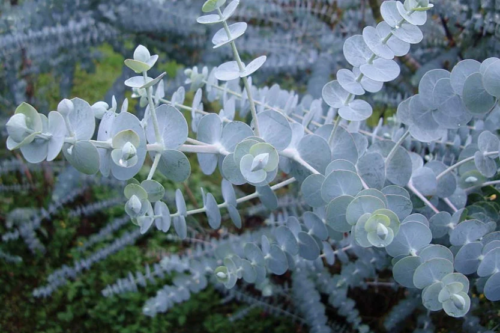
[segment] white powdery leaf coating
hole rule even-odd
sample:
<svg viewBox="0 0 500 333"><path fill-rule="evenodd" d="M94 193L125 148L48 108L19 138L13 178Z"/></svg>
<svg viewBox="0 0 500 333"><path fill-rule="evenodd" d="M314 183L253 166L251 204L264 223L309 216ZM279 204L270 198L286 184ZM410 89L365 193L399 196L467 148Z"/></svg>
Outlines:
<svg viewBox="0 0 500 333"><path fill-rule="evenodd" d="M356 35L349 38L344 42L343 51L344 55L346 59L352 66L357 67L362 66L360 65L366 64L373 54L372 52L364 41L362 35Z"/></svg>
<svg viewBox="0 0 500 333"><path fill-rule="evenodd" d="M367 102L363 100L354 100L347 105L343 106L339 109L339 115L344 119L351 121L362 121L367 119L371 116L373 111L371 105Z"/></svg>
<svg viewBox="0 0 500 333"><path fill-rule="evenodd" d="M412 44L416 44L421 42L423 38L423 34L421 30L416 26L406 22L402 24L396 29L397 28L392 29L394 36L405 42Z"/></svg>
<svg viewBox="0 0 500 333"><path fill-rule="evenodd" d="M472 113L477 115L484 114L491 110L495 103L495 98L488 93L485 88L483 84L483 79L481 73L474 73L468 77L465 81L463 89L462 99L467 109Z"/></svg>
<svg viewBox="0 0 500 333"><path fill-rule="evenodd" d="M406 21L413 25L424 25L427 19L427 15L426 11L417 11L413 10L414 6L418 6L418 2L410 0L406 0L403 6L402 2L397 1L396 5L399 13Z"/></svg>
<svg viewBox="0 0 500 333"><path fill-rule="evenodd" d="M500 58L499 60L492 62L486 69L483 75L483 84L485 89L489 94L498 98L500 97Z"/></svg>
<svg viewBox="0 0 500 333"><path fill-rule="evenodd" d="M266 111L258 114L258 118L260 130L260 134L263 139L267 142L274 146L278 151L282 151L288 147L291 141L292 137L292 130L288 121L281 113L274 111Z"/></svg>
<svg viewBox="0 0 500 333"><path fill-rule="evenodd" d="M360 66L360 71L369 78L375 81L383 82L387 82L391 81L395 79L399 76L400 72L400 68L396 61L379 58L374 60L372 64L365 64Z"/></svg>
<svg viewBox="0 0 500 333"><path fill-rule="evenodd" d="M215 74L216 79L220 80L221 81L230 81L236 79L240 77L240 70L237 62L235 61L230 61L221 65L216 69Z"/></svg>
<svg viewBox="0 0 500 333"><path fill-rule="evenodd" d="M357 80L358 76L353 73L352 71L346 69L342 69L337 72L337 79L339 83L342 87L343 88L350 93L356 95L363 95L365 92L361 83Z"/></svg>
<svg viewBox="0 0 500 333"><path fill-rule="evenodd" d="M259 69L259 68L263 66L267 58L266 56L261 56L255 59L246 66L244 70L240 73L240 77L245 77L249 76Z"/></svg>
<svg viewBox="0 0 500 333"><path fill-rule="evenodd" d="M343 106L347 98L349 93L343 88L337 80L335 80L326 84L323 88L322 92L322 96L325 102L330 106L334 108L339 108Z"/></svg>
<svg viewBox="0 0 500 333"><path fill-rule="evenodd" d="M463 87L466 79L471 75L480 71L481 63L475 60L464 60L459 62L453 69L451 73L451 84L454 90L458 95L462 95L463 91Z"/></svg>
<svg viewBox="0 0 500 333"><path fill-rule="evenodd" d="M389 26L394 27L398 25L403 19L403 18L400 14L397 7L397 1L384 1L381 6L380 9L381 14L384 20Z"/></svg>
<svg viewBox="0 0 500 333"><path fill-rule="evenodd" d="M382 58L390 60L394 58L394 53L388 45L384 41L385 36L380 35L377 29L373 27L369 26L363 29L363 39L371 51L376 55Z"/></svg>
<svg viewBox="0 0 500 333"><path fill-rule="evenodd" d="M410 44L406 42L401 40L393 35L390 25L383 21L377 25L376 29L378 33L382 38L386 38L387 36L391 35L391 37L387 41L387 45L391 50L395 56L404 56L409 52L410 48Z"/></svg>
<svg viewBox="0 0 500 333"><path fill-rule="evenodd" d="M242 36L245 32L247 28L247 23L243 22L240 22L229 25L229 30L231 37L229 39L226 31L223 27L216 33L212 39L212 43L214 44L214 48L218 48L229 43Z"/></svg>
<svg viewBox="0 0 500 333"><path fill-rule="evenodd" d="M383 87L383 82L376 81L369 78L364 75L363 75L361 80L360 82L363 88L367 91L371 93L375 93L380 91ZM357 78L361 73L361 72L358 67L354 67L352 71Z"/></svg>

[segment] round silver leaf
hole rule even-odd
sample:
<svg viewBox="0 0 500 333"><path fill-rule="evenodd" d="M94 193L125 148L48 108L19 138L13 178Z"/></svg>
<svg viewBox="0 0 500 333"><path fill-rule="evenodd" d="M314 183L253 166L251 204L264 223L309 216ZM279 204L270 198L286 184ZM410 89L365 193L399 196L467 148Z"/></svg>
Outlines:
<svg viewBox="0 0 500 333"><path fill-rule="evenodd" d="M387 246L386 250L388 254L394 257L415 253L424 247L430 244L432 238L432 234L429 228L425 225L419 222L408 222L400 224L400 228L392 243Z"/></svg>
<svg viewBox="0 0 500 333"><path fill-rule="evenodd" d="M414 257L410 256L404 258L400 260L394 265L393 270L393 274L395 281L405 287L410 288L415 288L413 281L413 276L416 269L420 266L421 262L419 257Z"/></svg>
<svg viewBox="0 0 500 333"><path fill-rule="evenodd" d="M375 152L371 153L367 153L361 157L358 161L357 168L360 176L370 188L382 189L385 182L385 162L383 157L378 153Z"/></svg>
<svg viewBox="0 0 500 333"><path fill-rule="evenodd" d="M416 26L412 24L405 22L400 25L398 29L394 29L393 32L394 36L405 42L412 44L416 44L420 43L423 39L423 34L421 30Z"/></svg>
<svg viewBox="0 0 500 333"><path fill-rule="evenodd" d="M422 289L436 282L441 281L442 278L448 274L453 272L453 265L451 261L444 259L439 258L435 259L432 259L420 265L415 271L413 278L413 283L417 288Z"/></svg>
<svg viewBox="0 0 500 333"><path fill-rule="evenodd" d="M400 72L400 68L398 64L394 61L380 58L376 58L372 64L365 64L360 67L360 71L369 78L376 81L383 82L387 82L391 81L395 79L399 76Z"/></svg>
<svg viewBox="0 0 500 333"><path fill-rule="evenodd" d="M483 75L483 82L485 90L491 95L500 98L500 59L494 62L493 62L488 66Z"/></svg>
<svg viewBox="0 0 500 333"><path fill-rule="evenodd" d="M322 219L316 214L312 212L305 212L303 215L304 222L306 226L312 234L313 235L317 237L321 240L326 240L328 237L328 231Z"/></svg>
<svg viewBox="0 0 500 333"><path fill-rule="evenodd" d="M181 240L185 239L187 236L187 227L186 222L184 216L177 216L173 218L173 222L174 228L178 236Z"/></svg>
<svg viewBox="0 0 500 333"><path fill-rule="evenodd" d="M263 66L267 58L266 56L260 56L249 63L245 68L240 74L240 77L246 77L251 75L255 72L261 67Z"/></svg>
<svg viewBox="0 0 500 333"><path fill-rule="evenodd" d="M296 239L293 233L287 227L283 226L279 226L275 231L274 234L278 243L282 250L291 255L295 255L298 254L298 244Z"/></svg>
<svg viewBox="0 0 500 333"><path fill-rule="evenodd" d="M269 186L265 185L267 186L262 186L256 187L257 193L258 191L259 198L264 206L271 211L272 211L278 208L278 203L276 195L272 189Z"/></svg>
<svg viewBox="0 0 500 333"><path fill-rule="evenodd" d="M98 152L94 145L88 141L78 141L75 145L71 146L69 144L65 144L62 150L66 158L74 168L81 172L85 174L93 175L99 171L100 157Z"/></svg>
<svg viewBox="0 0 500 333"><path fill-rule="evenodd" d="M381 90L383 86L383 82L376 81L369 78L364 75L363 75L361 79L360 84L361 84L363 89L371 93L375 93L380 91ZM357 79L361 74L361 70L360 72L359 67L353 67L353 72Z"/></svg>
<svg viewBox="0 0 500 333"><path fill-rule="evenodd" d="M489 277L489 278L486 282L485 286L484 287L484 294L487 299L491 301L499 301L500 299L500 272L499 272Z"/></svg>
<svg viewBox="0 0 500 333"><path fill-rule="evenodd" d="M472 113L478 115L486 113L491 110L495 103L494 97L489 94L485 89L483 85L482 75L479 73L474 73L467 78L464 84L463 90L462 99L467 109Z"/></svg>
<svg viewBox="0 0 500 333"><path fill-rule="evenodd" d="M317 174L312 174L306 178L303 182L301 186L301 192L305 202L312 207L320 207L325 205L327 203L322 199L321 192L321 187L325 179L325 176Z"/></svg>
<svg viewBox="0 0 500 333"><path fill-rule="evenodd" d="M321 137L317 135L307 135L301 139L297 147L297 151L300 157L301 158L319 172L321 173L325 173L325 170L328 164L331 160L330 149L327 142Z"/></svg>
<svg viewBox="0 0 500 333"><path fill-rule="evenodd" d="M334 108L339 108L343 106L348 97L348 93L340 84L336 79L326 84L323 88L322 92L322 96L326 104Z"/></svg>
<svg viewBox="0 0 500 333"><path fill-rule="evenodd" d="M343 47L343 52L346 59L352 66L357 67L366 64L373 54L372 52L363 40L363 36L359 35L355 35L345 40Z"/></svg>
<svg viewBox="0 0 500 333"><path fill-rule="evenodd" d="M473 242L463 245L456 254L454 265L456 270L461 273L467 275L475 273L477 270L481 261L479 256L482 256L482 251L483 245L479 242Z"/></svg>
<svg viewBox="0 0 500 333"><path fill-rule="evenodd" d="M475 241L479 239L489 232L487 224L477 220L468 220L460 223L454 228L450 235L450 241L452 245L459 246Z"/></svg>
<svg viewBox="0 0 500 333"><path fill-rule="evenodd" d="M388 23L383 21L378 24L376 28L378 33L382 38L387 38L385 37L391 35L391 36L387 41L386 45L388 46L395 56L404 56L409 52L410 48L410 44L392 35L392 29L391 28Z"/></svg>
<svg viewBox="0 0 500 333"><path fill-rule="evenodd" d="M380 12L382 16L382 17L387 24L392 27L396 27L402 20L403 18L399 13L397 6L397 2L395 1L385 1L381 4L380 8Z"/></svg>
<svg viewBox="0 0 500 333"><path fill-rule="evenodd" d="M346 217L347 208L354 199L354 197L345 195L344 196L340 196L332 200L328 205L326 209L326 221L328 225L334 230L340 232L347 232L351 230L351 225L347 222Z"/></svg>
<svg viewBox="0 0 500 333"><path fill-rule="evenodd" d="M356 166L349 161L341 159L337 159L329 163L324 173L328 176L331 172L338 170L353 171L351 172L357 173L357 171Z"/></svg>
<svg viewBox="0 0 500 333"><path fill-rule="evenodd" d="M394 53L385 42L384 44L382 39L386 36L380 36L376 28L368 26L363 29L363 39L372 52L378 56L385 59L389 59L389 60L394 58Z"/></svg>
<svg viewBox="0 0 500 333"><path fill-rule="evenodd" d="M477 60L468 59L459 62L452 70L451 75L451 84L456 94L462 95L463 91L463 87L466 79L471 75L475 73L479 72L481 64Z"/></svg>
<svg viewBox="0 0 500 333"><path fill-rule="evenodd" d="M292 138L292 131L289 123L285 116L280 113L276 111L265 111L258 114L257 118L259 123L260 136L268 143L272 145L279 151L286 149L290 143Z"/></svg>
<svg viewBox="0 0 500 333"><path fill-rule="evenodd" d="M338 170L334 171L327 176L321 188L321 194L323 199L327 202L339 196L344 195L349 195L353 196L357 194L363 187L360 179L358 175L350 171Z"/></svg>
<svg viewBox="0 0 500 333"><path fill-rule="evenodd" d="M398 1L396 4L399 14L408 22L413 25L424 25L427 19L427 15L426 11L418 11L414 10L407 5L407 3L412 3L412 1L405 1L405 5L402 3Z"/></svg>
<svg viewBox="0 0 500 333"><path fill-rule="evenodd" d="M231 38L228 38L228 35L224 27L217 31L217 32L212 39L212 43L214 44L214 48L218 48L224 45L233 41L238 38L244 34L247 28L247 23L243 22L239 22L229 25L229 30Z"/></svg>
<svg viewBox="0 0 500 333"><path fill-rule="evenodd" d="M339 115L344 119L350 121L363 121L367 119L371 116L373 111L371 105L367 102L363 100L354 100L347 105L342 106L339 110Z"/></svg>
<svg viewBox="0 0 500 333"><path fill-rule="evenodd" d="M352 71L345 69L340 69L337 73L337 79L339 83L342 87L343 88L350 93L356 95L363 95L365 92L360 82L358 82L357 77Z"/></svg>
<svg viewBox="0 0 500 333"><path fill-rule="evenodd" d="M434 90L437 83L440 79L446 78L450 79L450 72L440 69L436 69L426 72L420 80L418 90L419 90L420 102L426 107L430 109L435 109L439 106L436 105L433 97L434 95Z"/></svg>
<svg viewBox="0 0 500 333"><path fill-rule="evenodd" d="M349 224L355 225L359 219L363 214L370 213L370 214L379 209L387 208L382 200L374 196L370 195L364 195L355 198L349 205L346 212L346 219Z"/></svg>
<svg viewBox="0 0 500 333"><path fill-rule="evenodd" d="M239 165L236 164L233 153L231 153L224 158L222 165L222 171L223 177L233 184L236 185L241 185L246 183L246 180L241 173Z"/></svg>
<svg viewBox="0 0 500 333"><path fill-rule="evenodd" d="M191 172L191 167L188 159L183 153L176 150L166 150L161 153L161 157L160 161L158 165L158 171L162 173L166 177L171 180L177 182L182 182L188 178Z"/></svg>
<svg viewBox="0 0 500 333"><path fill-rule="evenodd" d="M206 198L206 212L208 219L209 224L212 229L217 229L220 227L221 223L221 216L219 208L215 199L211 193L207 193Z"/></svg>
<svg viewBox="0 0 500 333"><path fill-rule="evenodd" d="M298 233L299 251L299 255L305 259L310 260L315 260L320 254L320 249L318 245L314 239L308 234L302 231Z"/></svg>
<svg viewBox="0 0 500 333"><path fill-rule="evenodd" d="M237 62L235 61L231 61L224 63L218 67L217 68L215 72L215 76L217 80L224 81L230 81L236 79L240 77L240 70Z"/></svg>

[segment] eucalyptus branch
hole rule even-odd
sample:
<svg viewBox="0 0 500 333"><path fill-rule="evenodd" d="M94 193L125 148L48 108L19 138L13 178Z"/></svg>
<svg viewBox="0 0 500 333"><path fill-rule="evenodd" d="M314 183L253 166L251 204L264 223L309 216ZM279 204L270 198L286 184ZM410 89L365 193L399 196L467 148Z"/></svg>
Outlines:
<svg viewBox="0 0 500 333"><path fill-rule="evenodd" d="M459 211L458 210L455 206L450 200L449 198L444 198L443 201L455 212Z"/></svg>
<svg viewBox="0 0 500 333"><path fill-rule="evenodd" d="M161 153L157 152L154 158L154 160L152 166L148 175L147 179L150 180L152 179L158 166L159 162L161 158Z"/></svg>
<svg viewBox="0 0 500 333"><path fill-rule="evenodd" d="M320 174L320 172L318 171L308 163L304 160L303 160L295 149L286 149L279 153L283 156L291 159L303 166L314 174Z"/></svg>
<svg viewBox="0 0 500 333"><path fill-rule="evenodd" d="M289 185L295 182L297 180L296 179L292 177L275 185L271 186L271 190L275 191L279 189ZM237 199L236 202L239 204L259 197L259 193L258 192L254 192L254 193L248 195ZM201 208L192 210L188 210L186 213L188 216L203 213L205 213L207 210L206 206ZM216 205L219 209L228 207L228 205L227 201L223 203ZM179 212L172 214L171 217L175 217L180 216L180 212Z"/></svg>
<svg viewBox="0 0 500 333"><path fill-rule="evenodd" d="M247 77L243 77L242 79L246 90L252 116L254 123L255 130L255 135L260 136L259 126L258 121L257 114L254 101L252 97L251 90ZM239 68L241 72L245 69L238 52L235 42L231 40L230 44L233 52L234 57L238 64ZM227 35L228 39L232 39L231 33L228 26L226 21L224 19L222 22ZM223 19L223 15L220 9L221 8L217 8L220 18Z"/></svg>
<svg viewBox="0 0 500 333"><path fill-rule="evenodd" d="M152 87L149 87L145 90L147 90L148 102L148 107L150 110L154 128L155 136L157 143L163 144L163 139L160 134L158 121L156 113L155 104L152 97ZM147 80L147 71L144 71L143 74L144 80L144 84L148 83Z"/></svg>
<svg viewBox="0 0 500 333"><path fill-rule="evenodd" d="M423 194L415 188L411 180L407 185L408 189L416 195L419 199L423 201L425 205L432 209L436 214L440 212L439 211Z"/></svg>
<svg viewBox="0 0 500 333"><path fill-rule="evenodd" d="M474 161L474 156L472 156L467 158L466 158L452 165L438 175L436 178L438 181L444 176L450 172L454 170L464 164L468 162ZM497 152L486 152L485 151L484 156L491 156L496 155L499 153Z"/></svg>
<svg viewBox="0 0 500 333"><path fill-rule="evenodd" d="M389 153L386 159L386 166L390 162L396 153L398 148L405 140L410 133L410 131L408 128L406 131L395 144L394 146Z"/></svg>

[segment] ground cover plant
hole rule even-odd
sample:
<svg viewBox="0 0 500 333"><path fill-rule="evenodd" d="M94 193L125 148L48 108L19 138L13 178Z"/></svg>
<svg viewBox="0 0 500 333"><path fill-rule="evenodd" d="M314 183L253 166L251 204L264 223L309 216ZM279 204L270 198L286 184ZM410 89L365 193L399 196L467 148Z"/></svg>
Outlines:
<svg viewBox="0 0 500 333"><path fill-rule="evenodd" d="M108 245L49 274L46 284L33 289L33 296L45 298L115 252L149 233L167 233L167 238L191 244L189 250L162 258L161 262L125 275L102 289L102 297L113 298L140 292L168 276L170 280L142 305L144 316L159 317L211 285L229 298L251 304L234 317L243 317L257 306L269 313L287 317L312 332L331 332L341 328L365 333L383 328L390 331L410 315L419 314L413 329L419 332L434 332L433 312L442 312L440 328L462 326L462 331L486 331L485 322L475 315L485 303L500 301L500 238L497 194L500 115L500 59L492 57L480 61L466 58L449 69L428 69L418 83L418 92L399 102L396 115L371 127L366 121L373 115L373 105L363 96L381 91L386 83L397 79L402 71L395 57L406 57L411 46L424 40L422 29L434 7L428 0L384 1L380 7L381 22L345 39L341 52L351 67L338 70L333 81L326 83L314 99L276 86L254 86L253 75L268 61L265 55L244 62L238 49L248 27L246 22L228 23L238 9L239 1L209 0L202 5L198 24L220 26L211 39L214 48L228 48L234 59L213 68L195 66L184 71L193 99L186 104L186 89L183 85L168 97L165 92L165 73L149 76L159 57L140 44L124 64L136 74L123 82L144 112L138 117L129 111L129 100L92 101L92 105L80 98L64 99L46 116L27 103L21 103L6 124L8 150L20 150L25 160L34 164L55 160L60 153L81 174L110 176L109 187L126 182L123 197L107 199L72 214L79 215L123 200L126 217L110 223L88 242L97 242L131 220L136 228L124 233ZM359 293L367 289L376 294L382 288L404 291L397 304L385 313L383 324L364 321ZM190 178L193 163L207 176L221 174L220 186L200 190L198 207L188 209L185 198L195 197L188 187L168 192L160 180L182 183ZM34 234L49 211L2 237L7 240L22 236L31 250L41 247ZM253 211L256 198L271 213L264 222L253 225L241 217L242 212ZM221 105L217 113L204 110L215 103Z"/></svg>

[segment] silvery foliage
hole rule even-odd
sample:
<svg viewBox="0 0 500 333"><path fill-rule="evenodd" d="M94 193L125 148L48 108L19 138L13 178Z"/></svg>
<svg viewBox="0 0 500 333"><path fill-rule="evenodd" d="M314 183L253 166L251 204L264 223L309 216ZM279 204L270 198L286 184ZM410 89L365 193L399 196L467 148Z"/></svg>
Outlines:
<svg viewBox="0 0 500 333"><path fill-rule="evenodd" d="M100 173L130 182L125 188L125 210L140 230L130 237L146 233L153 225L162 232L168 232L172 226L181 240L188 236L187 216L205 212L211 229L220 229L222 221L221 210L225 210L236 227L243 227L237 204L259 197L268 210L275 210L279 202L274 191L298 182L303 200L311 208L298 217L289 216L278 219L277 226L247 242L240 240L238 250L233 246L222 246L217 249L218 266L208 270L227 288L233 288L240 279L261 286L269 272L280 276L289 270L307 269L323 264L322 256L331 266L335 260L349 261L343 250L332 251L331 244L345 239L361 258L348 266L332 285L323 285L324 290L357 285L376 271L363 260L361 249L383 248L392 259L394 279L404 287L422 290L423 306L432 311L443 310L450 316L463 317L471 307L469 275L478 274L478 286L491 301L500 300L500 233L491 207L466 207L466 193L497 182L488 180L496 175L500 142L496 133L500 111L497 100L500 95L500 59L490 58L481 63L473 60L462 61L450 71L432 69L420 80L419 93L401 102L388 139L378 136L382 124L369 133L361 123L372 115L372 105L356 97L382 89L383 83L397 78L401 70L393 57L407 55L410 45L420 42L424 36L418 26L425 25L431 4L426 0L385 1L380 8L384 21L346 40L342 51L353 68L337 71L337 79L324 86L321 99L303 99L276 86L258 89L252 85L251 75L265 63L266 57L259 57L246 64L241 61L235 41L245 33L247 26L244 22L226 24L238 5L239 1L207 0L202 9L206 14L197 19L199 23L224 25L212 38L214 48L231 47L234 59L211 70L194 68L186 70L187 82L195 93L192 105L185 105L185 89L181 86L169 100L165 99L162 74L153 79L147 75L158 59L143 46L136 47L133 58L124 63L138 74L125 81L146 111L143 120L128 112L126 99L120 109L114 99L110 106L102 101L91 105L80 99L64 100L46 117L26 103L21 104L7 124L9 150L20 149L26 160L33 163L54 159L60 151L75 168L86 174ZM175 193L175 214L162 200L166 189L153 178L157 170L171 181L182 182L190 176L191 168L185 153L196 153L201 170L209 176L218 168L223 178L221 189L224 202L218 203L213 195L202 190L203 207L188 211L181 190ZM190 296L187 289L198 290L202 267L194 276L178 279L175 290L167 288L144 307L147 314L161 312ZM438 142L459 152L458 160L425 158L404 148L417 146L416 151L434 151ZM345 292L332 300L359 331L366 331ZM208 101L219 100L223 107L219 114L203 111L203 87ZM153 162L148 178L141 182L133 178L143 166L147 154ZM253 184L255 193L237 199L233 185ZM304 313L312 327L325 325L324 319ZM235 120L237 110L242 118L251 112L251 125ZM179 109L189 111L192 118L191 128ZM96 118L100 119L96 140L92 140L96 127ZM297 282L310 289L310 282ZM282 174L290 175L283 181Z"/></svg>

